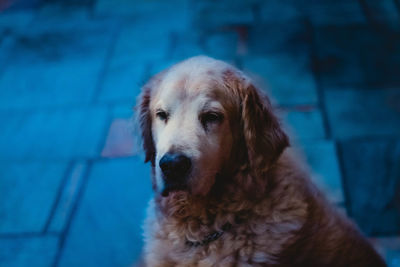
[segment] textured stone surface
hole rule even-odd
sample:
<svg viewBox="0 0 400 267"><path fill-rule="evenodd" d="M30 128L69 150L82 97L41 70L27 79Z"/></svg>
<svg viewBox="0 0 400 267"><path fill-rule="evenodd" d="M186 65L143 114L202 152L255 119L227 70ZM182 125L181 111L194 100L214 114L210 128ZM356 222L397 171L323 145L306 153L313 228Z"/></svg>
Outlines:
<svg viewBox="0 0 400 267"><path fill-rule="evenodd" d="M136 157L113 160L103 160L93 164L85 191L68 235L59 266L130 266L138 257L142 246L141 225L144 218L146 206L151 194L150 170L143 162L143 158Z"/></svg>
<svg viewBox="0 0 400 267"><path fill-rule="evenodd" d="M310 53L311 37L307 29L307 26L303 20L292 20L287 22L267 23L255 24L249 27L248 32L248 51L250 55L263 56L268 55L271 53L277 53L300 54L300 56L306 56Z"/></svg>
<svg viewBox="0 0 400 267"><path fill-rule="evenodd" d="M346 1L326 0L324 1L310 1L310 3L305 4L297 1L296 5L298 8L298 10L316 26L325 25L347 25L357 23L361 23L366 22L365 16L359 1Z"/></svg>
<svg viewBox="0 0 400 267"><path fill-rule="evenodd" d="M257 82L264 85L265 89L269 92L271 97L274 102L280 105L305 105L314 104L318 101L316 91L316 84L312 75L311 68L306 57L302 56L294 56L286 54L273 54L266 57L256 57L246 58L243 64L245 72L252 74Z"/></svg>
<svg viewBox="0 0 400 267"><path fill-rule="evenodd" d="M69 15L49 17L47 16L37 18L30 26L29 30L25 29L10 36L15 40L13 46L9 52L13 65L18 65L26 68L28 64L44 63L58 63L62 62L69 63L76 63L95 62L99 64L103 63L106 53L109 48L113 32L113 24L101 21L89 21L80 14L73 13Z"/></svg>
<svg viewBox="0 0 400 267"><path fill-rule="evenodd" d="M168 50L171 36L171 32L166 30L158 24L156 23L147 23L147 21L140 21L136 23L124 25L119 34L115 46L112 58L110 64L111 64L111 68L121 66L120 65L134 62L139 65L148 64L152 61L158 61L164 59ZM160 20L158 23L163 23Z"/></svg>
<svg viewBox="0 0 400 267"><path fill-rule="evenodd" d="M131 125L132 108L140 87L150 76L187 57L203 54L222 59L250 73L261 86L268 91L282 116L294 147L302 148L305 160L310 166L313 181L345 212L347 208L369 235L398 235L399 217L392 211L399 210L396 200L399 160L397 140L400 136L399 103L400 73L399 0L300 1L296 0L203 0L69 0L41 1L35 0L13 1L13 7L0 14L0 266L53 266L55 252L59 249L59 266L128 266L135 261L141 247L140 225L151 189L148 166L142 163L144 158L137 138L140 134L136 124ZM399 243L378 239L389 266L399 266ZM0 0L0 11L7 4ZM43 171L34 165L43 164Z"/></svg>
<svg viewBox="0 0 400 267"><path fill-rule="evenodd" d="M307 20L311 21L313 25L346 24L358 23L366 21L363 11L359 2L357 1L337 1L333 0L317 1L309 1L305 3L301 1L289 0L272 0L268 1L260 1L261 8L259 13L263 21L267 22L286 21L297 19Z"/></svg>
<svg viewBox="0 0 400 267"><path fill-rule="evenodd" d="M75 62L64 64L37 64L33 67L20 67L18 66L7 68L0 77L0 88L4 88L13 87L8 90L0 90L0 101L1 109L28 109L44 107L53 107L70 105L85 104L90 103L94 93L99 72L100 65L93 62Z"/></svg>
<svg viewBox="0 0 400 267"><path fill-rule="evenodd" d="M337 159L337 154L335 144L331 141L321 140L319 141L305 142L302 144L307 162L310 166L312 177L311 175L312 180L326 195L331 202L337 204L343 204L345 200L343 190L342 180L339 167L339 163Z"/></svg>
<svg viewBox="0 0 400 267"><path fill-rule="evenodd" d="M205 54L204 47L201 42L202 36L198 33L187 32L185 33L180 33L172 35L172 39L174 40L173 45L171 50L168 54L168 58L174 61L178 61L183 60L189 57L196 56L201 54Z"/></svg>
<svg viewBox="0 0 400 267"><path fill-rule="evenodd" d="M58 244L58 238L51 236L45 237L19 238L10 239L8 238L0 238L0 266L14 267L27 266L33 266L48 267L52 266L55 255L57 250Z"/></svg>
<svg viewBox="0 0 400 267"><path fill-rule="evenodd" d="M17 12L13 12L3 13L0 16L0 31L4 30L11 31L16 31L20 30L24 28L32 22L34 16L34 12L31 10L21 10Z"/></svg>
<svg viewBox="0 0 400 267"><path fill-rule="evenodd" d="M0 101L1 109L24 109L84 104L89 104L95 94L102 69L104 65L107 50L110 44L110 33L106 30L94 29L90 27L78 30L64 27L47 29L36 29L34 24L31 31L16 34L9 38L6 48L7 54L0 78ZM0 68L3 60L0 56Z"/></svg>
<svg viewBox="0 0 400 267"><path fill-rule="evenodd" d="M395 140L368 139L361 141L353 140L340 143L340 150L344 173L344 184L347 195L349 206L349 213L357 222L360 226L362 230L368 234L379 235L389 235L398 233L400 230L400 166L400 140Z"/></svg>
<svg viewBox="0 0 400 267"><path fill-rule="evenodd" d="M285 111L283 117L284 117L285 127L286 132L288 133L292 140L319 140L324 139L326 135L320 110L313 108L307 109L307 106L304 110L293 110Z"/></svg>
<svg viewBox="0 0 400 267"><path fill-rule="evenodd" d="M324 86L330 86L363 85L373 87L388 87L400 85L400 40L399 36L390 31L386 33L383 30L375 31L366 24L354 24L350 25L344 26L333 25L335 26L318 27L316 30L316 48L318 56L318 60L316 66L316 70L321 76L321 81Z"/></svg>
<svg viewBox="0 0 400 267"><path fill-rule="evenodd" d="M133 137L132 128L130 119L117 118L113 120L110 126L105 145L102 151L101 155L104 157L120 157L133 155L137 153L140 148L138 148Z"/></svg>
<svg viewBox="0 0 400 267"><path fill-rule="evenodd" d="M389 267L399 267L400 265L400 238L399 236L396 236L392 237L388 237L374 238L370 239L373 244L378 251L386 260Z"/></svg>
<svg viewBox="0 0 400 267"><path fill-rule="evenodd" d="M217 32L213 34L208 34L204 45L204 49L205 53L209 56L228 61L233 61L238 52L238 36L236 32L232 31L225 31L221 32Z"/></svg>
<svg viewBox="0 0 400 267"><path fill-rule="evenodd" d="M397 89L373 90L369 90L346 88L336 88L338 89L326 90L325 95L326 108L332 133L334 137L341 139L366 136L396 136L400 135L400 91Z"/></svg>
<svg viewBox="0 0 400 267"><path fill-rule="evenodd" d="M112 111L112 121L109 127L105 143L100 156L113 158L114 157L124 157L129 156L136 155L142 152L141 146L142 144L141 140L141 136L139 127L139 123L136 116L135 109L132 105L117 105Z"/></svg>
<svg viewBox="0 0 400 267"><path fill-rule="evenodd" d="M102 17L107 17L111 16L116 17L129 17L134 19L137 24L138 19L147 21L147 24L151 24L156 25L163 29L167 30L178 31L186 29L190 26L190 19L191 15L190 10L190 1L184 0L156 1L156 0L99 0L95 2L94 13ZM151 14L151 23L149 23L149 14Z"/></svg>
<svg viewBox="0 0 400 267"><path fill-rule="evenodd" d="M304 15L295 4L295 1L291 0L271 0L269 1L260 1L260 5L255 11L257 17L263 22L270 23L274 23L278 21L286 22L302 18Z"/></svg>
<svg viewBox="0 0 400 267"><path fill-rule="evenodd" d="M17 159L66 159L74 157L93 157L98 155L103 136L107 122L108 116L107 110L103 108L75 108L73 109L62 109L25 113L20 113L0 112L0 117L3 122L0 126L0 133L2 137L0 140L0 159L4 160Z"/></svg>
<svg viewBox="0 0 400 267"><path fill-rule="evenodd" d="M77 162L70 165L67 173L66 180L62 183L63 187L59 194L59 198L52 217L49 223L47 231L55 233L53 232L61 233L65 228L72 211L74 205L77 200L78 193L87 170L87 164L84 162Z"/></svg>
<svg viewBox="0 0 400 267"><path fill-rule="evenodd" d="M400 11L396 5L395 0L380 0L382 1L367 0L365 3L368 14L367 14L374 22L385 25L388 25L395 28L395 29L399 30Z"/></svg>
<svg viewBox="0 0 400 267"><path fill-rule="evenodd" d="M12 233L41 232L43 231L50 216L57 196L58 191L62 183L67 167L66 162L41 162L19 163L7 163L1 162L0 167L0 234L5 233ZM1 264L1 256L0 258L0 266Z"/></svg>
<svg viewBox="0 0 400 267"><path fill-rule="evenodd" d="M254 2L258 1L242 1L234 0L227 4L222 1L219 2L207 0L208 1L196 1L194 5L194 15L193 22L195 26L204 29L220 29L228 26L243 25L250 24L254 22L254 15L253 10Z"/></svg>
<svg viewBox="0 0 400 267"><path fill-rule="evenodd" d="M102 84L99 101L103 103L130 103L134 104L136 99L135 98L140 92L140 87L144 84L145 66L139 64L135 61L119 64L111 65L106 74L104 82Z"/></svg>

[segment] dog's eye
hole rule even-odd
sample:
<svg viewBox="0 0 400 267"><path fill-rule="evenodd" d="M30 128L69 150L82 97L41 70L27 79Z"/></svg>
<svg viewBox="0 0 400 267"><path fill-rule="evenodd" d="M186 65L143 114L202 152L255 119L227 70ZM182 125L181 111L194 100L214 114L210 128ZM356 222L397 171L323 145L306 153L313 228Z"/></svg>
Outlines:
<svg viewBox="0 0 400 267"><path fill-rule="evenodd" d="M165 111L161 110L158 110L156 113L156 115L160 120L165 121L168 119L168 115Z"/></svg>
<svg viewBox="0 0 400 267"><path fill-rule="evenodd" d="M202 123L202 124L206 126L208 124L214 123L218 123L222 121L223 119L223 115L219 113L215 112L209 112L202 114L200 118Z"/></svg>

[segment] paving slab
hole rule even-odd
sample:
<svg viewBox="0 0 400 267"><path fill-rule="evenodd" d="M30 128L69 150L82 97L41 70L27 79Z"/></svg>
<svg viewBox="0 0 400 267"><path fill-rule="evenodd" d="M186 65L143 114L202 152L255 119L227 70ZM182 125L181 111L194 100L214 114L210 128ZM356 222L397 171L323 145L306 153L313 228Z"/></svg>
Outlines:
<svg viewBox="0 0 400 267"><path fill-rule="evenodd" d="M345 88L343 87L330 90L325 90L324 97L328 119L333 136L341 140L349 138L368 136L400 136L400 91L397 89L361 89Z"/></svg>
<svg viewBox="0 0 400 267"><path fill-rule="evenodd" d="M0 132L2 137L0 141L0 159L2 160L55 159L63 159L95 157L98 155L105 130L108 125L109 115L107 109L98 107L99 108L85 108L59 109L43 111L18 113L14 112L0 112L3 123L0 127Z"/></svg>
<svg viewBox="0 0 400 267"><path fill-rule="evenodd" d="M0 162L0 234L23 233L30 233L34 232L41 233L44 229L50 215L65 174L67 170L67 162L38 162L20 163Z"/></svg>
<svg viewBox="0 0 400 267"><path fill-rule="evenodd" d="M268 55L274 53L286 53L298 55L309 56L311 49L311 36L307 27L308 27L304 20L296 19L290 21L269 23L260 23L254 24L248 27L248 51L249 55L262 56Z"/></svg>
<svg viewBox="0 0 400 267"><path fill-rule="evenodd" d="M207 55L215 58L227 61L233 61L238 54L239 42L238 38L238 34L234 31L218 31L211 34L208 34L204 43L204 50Z"/></svg>
<svg viewBox="0 0 400 267"><path fill-rule="evenodd" d="M53 261L58 248L58 238L54 236L44 236L42 237L37 237L15 238L11 239L7 238L0 238L0 266L13 267L27 266L48 267L52 266Z"/></svg>
<svg viewBox="0 0 400 267"><path fill-rule="evenodd" d="M324 87L355 85L361 85L375 87L391 87L400 85L400 39L397 33L389 31L374 31L372 27L368 24L353 24L351 25L339 25L320 27L316 28L316 49L318 56L315 69L321 78L321 82Z"/></svg>
<svg viewBox="0 0 400 267"><path fill-rule="evenodd" d="M120 31L118 36L110 63L111 68L115 68L124 64L128 64L134 62L139 65L145 66L151 62L165 59L169 48L171 35L171 31L166 30L163 26L162 21L158 22L161 24L154 23L150 23L141 20L134 23L125 24Z"/></svg>
<svg viewBox="0 0 400 267"><path fill-rule="evenodd" d="M362 8L358 1L337 1L333 0L317 1L308 1L306 5L304 1L286 0L271 0L269 1L262 1L260 9L258 11L263 22L274 22L278 21L291 23L288 21L297 19L300 20L309 20L314 25L328 25L333 24L338 25L342 24L343 25L364 22L366 21Z"/></svg>
<svg viewBox="0 0 400 267"><path fill-rule="evenodd" d="M33 26L32 32L24 32L10 37L7 46L7 55L4 60L4 68L0 75L0 104L3 109L25 109L73 105L90 103L96 90L101 71L104 65L106 55L111 39L110 33L99 28L94 30L58 29L42 29L38 30Z"/></svg>
<svg viewBox="0 0 400 267"><path fill-rule="evenodd" d="M13 32L14 31L19 31L27 27L32 21L34 17L34 12L35 11L27 9L29 10L21 10L13 12L1 12L0 15L0 32L3 31Z"/></svg>
<svg viewBox="0 0 400 267"><path fill-rule="evenodd" d="M326 135L324 127L323 120L320 110L314 107L309 107L301 107L297 109L288 110L284 110L283 115L282 114L285 130L289 134L291 141L297 142L312 140L321 140L325 139Z"/></svg>
<svg viewBox="0 0 400 267"><path fill-rule="evenodd" d="M1 6L0 7L2 10L11 11L11 12L16 10L27 9L33 9L39 6L40 2L40 0L31 0L29 1L15 1L17 2L11 1L5 1L1 2Z"/></svg>
<svg viewBox="0 0 400 267"><path fill-rule="evenodd" d="M254 77L255 81L269 92L273 102L279 105L310 105L315 104L318 102L316 90L316 83L312 74L309 59L304 55L277 54L274 53L263 57L246 57L243 62L244 71L250 74Z"/></svg>
<svg viewBox="0 0 400 267"><path fill-rule="evenodd" d="M190 20L191 16L190 1L186 0L176 0L164 1L150 0L146 1L138 0L98 0L94 5L94 10L93 12L96 17L111 17L126 18L136 20L145 20L149 21L149 14L151 14L151 24L156 24L166 30L179 31L187 29L190 27Z"/></svg>
<svg viewBox="0 0 400 267"><path fill-rule="evenodd" d="M141 225L145 215L146 206L151 194L150 170L148 166L143 163L143 159L138 157L96 161L92 168L85 191L83 195L75 217L73 221L58 266L130 266L137 260L142 246L142 234Z"/></svg>
<svg viewBox="0 0 400 267"><path fill-rule="evenodd" d="M30 63L70 61L77 61L84 62L87 60L97 60L102 62L110 45L115 25L109 21L93 20L89 20L79 13L69 15L48 17L47 16L36 18L34 23L31 23L29 29L25 27L24 31L13 33L14 43L12 50L8 52L14 64L25 66Z"/></svg>
<svg viewBox="0 0 400 267"><path fill-rule="evenodd" d="M168 60L176 62L194 56L205 54L204 46L202 43L203 36L197 32L185 32L181 33L177 33L172 36L173 40L174 40L173 45L171 50L168 54ZM157 62L154 63L157 65Z"/></svg>
<svg viewBox="0 0 400 267"><path fill-rule="evenodd" d="M170 67L176 63L180 62L179 61L178 59L169 59L165 60L155 61L149 64L149 67L145 76L144 82L147 82L152 76L157 74L162 71ZM198 53L194 52L191 53L194 54L199 55ZM182 57L183 57L183 55L179 55ZM185 57L181 59L184 60L182 59L187 58Z"/></svg>
<svg viewBox="0 0 400 267"><path fill-rule="evenodd" d="M137 146L138 142L135 143L131 127L131 119L115 118L112 122L109 129L104 147L101 153L102 157L124 157L133 155L137 154L140 149L141 148Z"/></svg>
<svg viewBox="0 0 400 267"><path fill-rule="evenodd" d="M0 53L0 68L1 74L2 73L8 62L9 56L9 52L13 44L14 40L8 35L0 32L0 51L2 51L2 53Z"/></svg>
<svg viewBox="0 0 400 267"><path fill-rule="evenodd" d="M305 16L299 9L293 0L271 0L267 1L261 1L259 7L255 11L260 21L270 23L274 23L278 21L281 22L285 22L303 18Z"/></svg>
<svg viewBox="0 0 400 267"><path fill-rule="evenodd" d="M319 140L307 141L303 140L300 145L305 158L305 162L309 165L311 175L311 179L322 192L327 196L328 200L335 204L340 205L345 203L345 199L343 191L342 179L339 167L339 161L338 161L335 143L331 140Z"/></svg>
<svg viewBox="0 0 400 267"><path fill-rule="evenodd" d="M112 65L108 68L101 86L100 95L98 101L102 103L131 103L132 107L134 105L136 98L135 98L140 92L140 87L144 84L145 70L145 65L139 64L135 61L130 61L132 62L127 62L118 64L118 63Z"/></svg>
<svg viewBox="0 0 400 267"><path fill-rule="evenodd" d="M399 267L400 265L400 237L398 236L395 236L391 237L385 237L371 238L370 240L374 246L386 261L387 265L390 267Z"/></svg>
<svg viewBox="0 0 400 267"><path fill-rule="evenodd" d="M49 20L57 21L57 24L61 24L66 25L73 23L79 20L84 23L90 20L89 9L91 4L89 2L92 0L84 0L80 1L76 0L71 0L67 2L62 0L60 1L56 0L43 4L35 10L35 18L34 23L43 27L53 27L56 25L42 25ZM66 20L63 23L62 20Z"/></svg>
<svg viewBox="0 0 400 267"><path fill-rule="evenodd" d="M227 27L241 25L247 25L251 24L255 22L254 11L253 13L254 4L260 1L242 1L234 0L229 2L229 4L223 1L212 1L208 0L206 1L197 1L193 2L193 8L194 12L193 17L193 23L195 27L201 29L205 30L216 29L221 29Z"/></svg>
<svg viewBox="0 0 400 267"><path fill-rule="evenodd" d="M136 16L141 13L146 13L155 8L159 8L160 2L158 1L152 1L118 0L97 0L94 6L94 11L96 15L101 16ZM163 7L167 7L167 5L163 5Z"/></svg>
<svg viewBox="0 0 400 267"><path fill-rule="evenodd" d="M28 109L80 105L88 104L91 102L96 89L101 63L97 61L66 62L53 64L35 64L33 67L13 65L6 69L0 77L0 104L2 110L13 109L24 110Z"/></svg>
<svg viewBox="0 0 400 267"><path fill-rule="evenodd" d="M380 23L380 24L391 27L395 29L399 30L400 11L396 5L395 0L382 0L380 1L366 0L365 5L367 9L368 14L374 22Z"/></svg>
<svg viewBox="0 0 400 267"><path fill-rule="evenodd" d="M311 1L306 4L300 1L295 1L296 6L303 16L310 20L314 26L329 25L348 25L356 23L361 23L366 22L366 19L359 1L346 1L326 0L324 1Z"/></svg>
<svg viewBox="0 0 400 267"><path fill-rule="evenodd" d="M400 198L400 141L397 139L367 139L365 140L351 140L340 143L341 162L343 167L344 177L344 188L348 202L348 207L349 213L357 222L365 233L372 235L392 235L400 232Z"/></svg>

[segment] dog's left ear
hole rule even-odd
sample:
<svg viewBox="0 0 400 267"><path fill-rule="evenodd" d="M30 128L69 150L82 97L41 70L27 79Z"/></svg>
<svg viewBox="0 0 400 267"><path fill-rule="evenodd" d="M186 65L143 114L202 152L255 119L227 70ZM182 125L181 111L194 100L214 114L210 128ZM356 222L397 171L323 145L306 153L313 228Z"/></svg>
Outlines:
<svg viewBox="0 0 400 267"><path fill-rule="evenodd" d="M286 147L289 146L289 141L287 136L282 129L278 119L274 113L273 108L268 98L260 93L260 91L251 83L249 79L240 72L233 69L228 69L224 74L225 84L233 90L239 98L240 106L239 116L240 116L244 142L246 146L248 162L251 169L260 172L266 171L278 158Z"/></svg>
<svg viewBox="0 0 400 267"><path fill-rule="evenodd" d="M289 141L287 136L282 129L278 119L274 113L273 108L268 98L262 95L254 85L250 83L245 83L245 87L243 88L241 93L242 101L241 111L243 127L243 133L247 148L250 164L254 170L254 168L260 171L265 171L276 161L283 151L289 144Z"/></svg>

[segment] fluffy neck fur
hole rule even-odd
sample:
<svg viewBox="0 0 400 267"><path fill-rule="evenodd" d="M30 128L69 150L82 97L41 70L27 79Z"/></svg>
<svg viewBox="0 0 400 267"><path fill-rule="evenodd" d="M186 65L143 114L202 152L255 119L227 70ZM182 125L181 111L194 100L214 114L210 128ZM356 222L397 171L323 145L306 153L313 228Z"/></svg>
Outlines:
<svg viewBox="0 0 400 267"><path fill-rule="evenodd" d="M217 177L217 181L210 193L206 196L193 196L186 192L173 192L167 197L156 197L156 203L159 208L159 215L162 220L167 220L172 229L183 234L182 238L185 238L190 241L198 241L204 239L205 236L215 231L221 231L224 224L229 223L233 226L249 223L249 218L257 218L271 216L273 210L277 211L282 203L275 202L280 199L279 195L290 194L295 194L296 188L289 186L288 181L277 181L276 169L283 169L277 166L284 163L278 162L260 177L255 177L244 168L231 176L223 176ZM288 205L294 209L303 206L300 209L303 217L306 209L303 201L295 202L300 199L295 197L293 203ZM267 213L271 210L271 214Z"/></svg>

